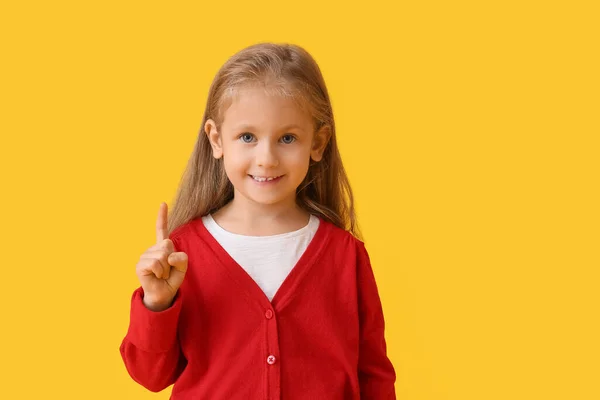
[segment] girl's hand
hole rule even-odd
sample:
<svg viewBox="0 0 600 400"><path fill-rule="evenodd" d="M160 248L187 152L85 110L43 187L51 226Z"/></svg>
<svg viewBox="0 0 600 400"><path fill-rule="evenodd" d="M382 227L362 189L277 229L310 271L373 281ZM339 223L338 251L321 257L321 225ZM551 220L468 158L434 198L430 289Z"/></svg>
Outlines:
<svg viewBox="0 0 600 400"><path fill-rule="evenodd" d="M161 311L170 307L177 292L183 281L188 265L188 257L186 253L182 252L175 252L172 240L168 239L167 230L167 217L168 213L167 204L163 202L160 206L156 224L156 231L157 243L144 252L136 266L136 273L141 283L144 293L143 302L146 307L153 311Z"/></svg>

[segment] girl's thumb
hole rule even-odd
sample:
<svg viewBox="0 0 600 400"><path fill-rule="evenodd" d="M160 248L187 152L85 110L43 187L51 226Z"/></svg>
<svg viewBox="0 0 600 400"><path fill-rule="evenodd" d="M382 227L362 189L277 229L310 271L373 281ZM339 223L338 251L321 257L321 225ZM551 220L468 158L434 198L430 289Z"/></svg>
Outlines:
<svg viewBox="0 0 600 400"><path fill-rule="evenodd" d="M187 269L188 265L188 257L186 253L182 252L172 252L168 257L168 264L172 266L178 271L185 273Z"/></svg>

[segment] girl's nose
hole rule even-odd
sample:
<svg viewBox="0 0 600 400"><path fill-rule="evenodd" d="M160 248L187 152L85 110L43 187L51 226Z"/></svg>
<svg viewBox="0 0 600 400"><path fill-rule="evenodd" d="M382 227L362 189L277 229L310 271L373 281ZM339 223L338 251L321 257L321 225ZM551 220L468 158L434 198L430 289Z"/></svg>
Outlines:
<svg viewBox="0 0 600 400"><path fill-rule="evenodd" d="M278 157L275 150L271 144L265 141L261 145L257 146L257 150L256 161L258 166L267 167L274 167L279 164Z"/></svg>

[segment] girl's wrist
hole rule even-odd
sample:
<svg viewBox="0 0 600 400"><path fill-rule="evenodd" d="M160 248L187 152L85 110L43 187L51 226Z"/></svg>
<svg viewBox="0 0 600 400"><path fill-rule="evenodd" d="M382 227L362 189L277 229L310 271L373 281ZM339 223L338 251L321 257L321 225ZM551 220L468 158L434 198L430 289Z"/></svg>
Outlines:
<svg viewBox="0 0 600 400"><path fill-rule="evenodd" d="M163 301L154 301L147 297L149 296L143 295L145 296L141 299L145 307L154 312L158 312L163 311L167 309L172 305L173 299L168 300L167 302Z"/></svg>

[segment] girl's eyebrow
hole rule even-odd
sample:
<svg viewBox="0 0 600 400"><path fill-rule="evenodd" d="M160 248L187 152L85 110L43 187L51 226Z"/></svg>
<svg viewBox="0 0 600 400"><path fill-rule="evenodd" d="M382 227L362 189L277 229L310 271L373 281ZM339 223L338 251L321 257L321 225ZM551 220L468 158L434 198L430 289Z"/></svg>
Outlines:
<svg viewBox="0 0 600 400"><path fill-rule="evenodd" d="M237 126L235 130L243 130L254 131L258 130L253 126L248 124L244 124ZM300 126L296 124L290 124L280 128L281 131L285 131L291 129L297 129L303 131L305 130Z"/></svg>

